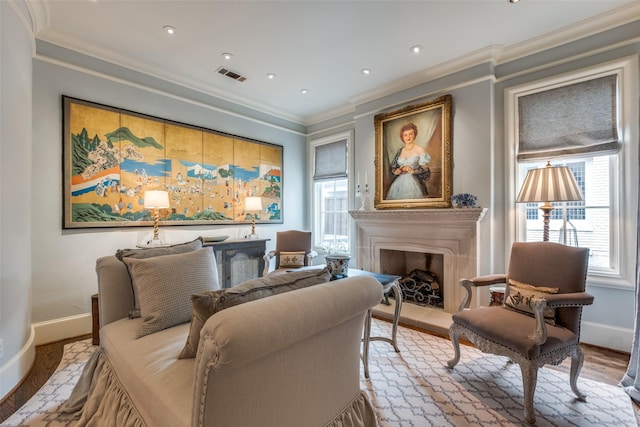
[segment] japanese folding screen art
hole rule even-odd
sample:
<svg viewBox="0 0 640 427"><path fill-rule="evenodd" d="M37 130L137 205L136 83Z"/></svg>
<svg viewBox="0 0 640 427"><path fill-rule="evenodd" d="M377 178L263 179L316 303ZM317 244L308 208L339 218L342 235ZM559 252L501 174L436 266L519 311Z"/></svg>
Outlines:
<svg viewBox="0 0 640 427"><path fill-rule="evenodd" d="M152 213L144 205L144 192L148 190L165 190L169 193L170 208L160 210L160 222L169 225L232 224L250 222L252 214L257 222L282 223L282 146L252 140L67 97L63 97L64 181L64 228L140 226L152 224ZM262 210L258 212L244 210L244 199L255 195L262 199Z"/></svg>

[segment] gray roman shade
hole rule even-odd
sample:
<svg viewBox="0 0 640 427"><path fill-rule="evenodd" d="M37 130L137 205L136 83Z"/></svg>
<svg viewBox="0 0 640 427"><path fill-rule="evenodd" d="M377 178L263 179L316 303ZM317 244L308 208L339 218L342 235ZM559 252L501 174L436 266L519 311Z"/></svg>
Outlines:
<svg viewBox="0 0 640 427"><path fill-rule="evenodd" d="M331 179L343 177L347 177L347 139L331 143L315 146L315 161L314 180Z"/></svg>
<svg viewBox="0 0 640 427"><path fill-rule="evenodd" d="M617 75L610 75L524 96L518 97L519 130L518 161L537 160L569 155L587 155L597 153L618 151L621 146L618 138L617 125Z"/></svg>

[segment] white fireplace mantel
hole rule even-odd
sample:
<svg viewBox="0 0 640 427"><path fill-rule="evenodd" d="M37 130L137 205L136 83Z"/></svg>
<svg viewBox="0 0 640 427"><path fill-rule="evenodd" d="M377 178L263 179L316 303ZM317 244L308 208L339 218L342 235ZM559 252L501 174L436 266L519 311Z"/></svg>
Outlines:
<svg viewBox="0 0 640 427"><path fill-rule="evenodd" d="M464 291L457 283L460 278L471 278L478 275L478 263L477 258L479 233L478 227L486 212L487 208L455 208L449 209L399 210L374 210L348 211L357 224L357 258L358 268L383 273L380 269L380 250L392 250L440 254L444 256L444 272L445 312L452 313L456 311ZM476 305L477 301L472 301L472 305Z"/></svg>

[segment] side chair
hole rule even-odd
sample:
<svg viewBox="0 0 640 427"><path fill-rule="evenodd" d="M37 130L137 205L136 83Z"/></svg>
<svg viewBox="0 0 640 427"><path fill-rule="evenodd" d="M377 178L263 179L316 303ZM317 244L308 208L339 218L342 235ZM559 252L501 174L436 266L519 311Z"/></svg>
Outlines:
<svg viewBox="0 0 640 427"><path fill-rule="evenodd" d="M453 344L455 355L447 364L452 369L460 360L459 336L463 334L482 352L506 356L520 367L523 379L524 403L524 418L527 423L536 424L533 404L538 368L546 364L558 365L567 357L571 356L570 386L579 400L586 401L586 396L577 389L577 379L583 364L584 356L580 347L580 328L582 307L593 303L594 297L585 291L589 249L572 247L550 242L515 242L512 247L507 274L499 274L459 280L466 292L458 312L453 315L453 322L449 329L450 338ZM501 306L484 307L469 309L473 288L498 284L506 284L504 301Z"/></svg>
<svg viewBox="0 0 640 427"><path fill-rule="evenodd" d="M270 251L264 256L265 264L263 275L274 274L281 274L289 270L306 266L311 265L312 259L317 256L317 252L311 250L312 244L312 236L311 231L289 230L276 233L276 245L275 250ZM275 257L275 269L271 271L271 262Z"/></svg>

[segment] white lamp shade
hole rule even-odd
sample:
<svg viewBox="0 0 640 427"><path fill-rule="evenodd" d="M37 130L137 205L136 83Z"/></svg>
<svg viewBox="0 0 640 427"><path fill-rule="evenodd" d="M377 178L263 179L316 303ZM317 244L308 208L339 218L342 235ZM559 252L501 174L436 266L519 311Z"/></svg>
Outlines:
<svg viewBox="0 0 640 427"><path fill-rule="evenodd" d="M517 203L530 202L549 202L572 201L579 201L583 200L583 195L570 169L566 166L552 167L549 162L546 167L537 169L529 170L516 201Z"/></svg>
<svg viewBox="0 0 640 427"><path fill-rule="evenodd" d="M261 198L259 197L247 197L245 198L244 209L247 211L258 211L262 210L262 205Z"/></svg>
<svg viewBox="0 0 640 427"><path fill-rule="evenodd" d="M167 191L154 190L144 191L144 208L157 209L168 208L170 207L169 196Z"/></svg>

